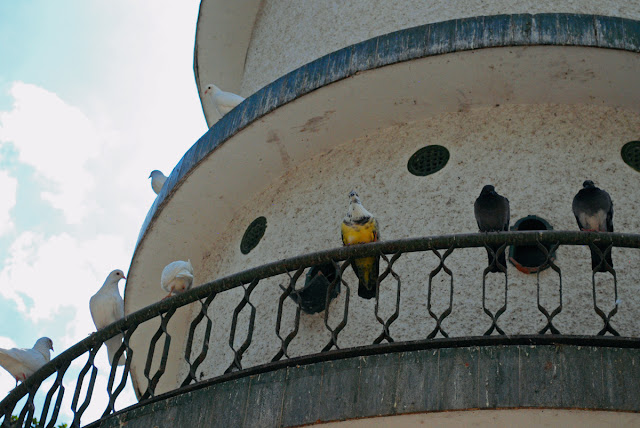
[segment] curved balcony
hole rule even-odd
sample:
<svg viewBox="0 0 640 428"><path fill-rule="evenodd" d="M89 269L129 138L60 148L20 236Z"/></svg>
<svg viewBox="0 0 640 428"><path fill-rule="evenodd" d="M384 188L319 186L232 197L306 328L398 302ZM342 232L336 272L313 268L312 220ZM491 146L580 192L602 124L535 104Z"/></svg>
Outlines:
<svg viewBox="0 0 640 428"><path fill-rule="evenodd" d="M616 216L630 220L622 229L639 230L630 203L617 204L638 179L621 161L616 145L637 138L638 87L640 25L636 21L614 17L549 13L484 16L440 22L394 32L350 46L308 63L262 88L219 121L180 159L146 217L131 264L125 294L125 312L129 315L159 300L158 274L169 261L191 258L200 284L274 260L333 247L340 239L330 222L339 223L344 207L339 198L351 189L340 188L351 182L347 172L355 156L363 162L358 182L386 184L357 189L371 194L384 210L370 208L386 227L385 238L473 231L470 207L482 180L500 180L514 207L550 219L556 229L570 229L574 220L561 202L545 207L539 195L574 195L586 171L609 182L601 183L616 200ZM426 144L439 144L451 150L449 166L423 180L414 179L404 168L411 154ZM241 254L239 246L245 227L263 215L270 225L262 242L250 255ZM200 309L196 306L177 311L171 321L174 349L185 348L189 325ZM188 367L174 364L182 355L169 354L166 380L158 383L158 391L174 390ZM132 377L138 393L145 391L144 359L133 358ZM582 150L576 143L585 128L599 153ZM217 355L204 361L204 377L217 376L212 359L229 357ZM445 196L449 205L445 214L430 198L434 194ZM313 240L298 239L306 234L310 219L315 220ZM153 336L155 327L140 326L138 336ZM313 199L325 209L318 215L305 198ZM485 148L503 151L488 163ZM322 326L321 320L314 325L302 324L306 332ZM528 111L519 115L509 108L522 106ZM322 193L311 195L319 181L323 183ZM548 105L570 108L545 112ZM133 337L132 348L147 346ZM483 140L471 137L488 128ZM253 340L267 342L259 331ZM598 115L603 126L591 127ZM463 129L464 138L449 130ZM427 228L422 228L421 219L429 219ZM271 301L274 292L259 301ZM260 357L249 351L248 360ZM415 123L419 125L403 127L396 124ZM407 206L406 213L393 208ZM541 128L553 132L542 136ZM534 115L539 125L529 122ZM348 146L367 147L358 151ZM567 118L570 126L559 123Z"/></svg>
<svg viewBox="0 0 640 428"><path fill-rule="evenodd" d="M102 418L87 426L156 426L169 418L178 426L229 426L241 424L253 426L289 426L375 416L388 416L441 410L542 408L640 411L640 395L635 393L640 372L639 308L619 300L619 295L632 293L636 284L626 265L636 265L640 255L640 234L538 231L422 237L339 248L279 261L221 278L133 313L69 348L8 394L0 404L3 426L10 426L11 414L19 414L19 427L36 415L42 427L56 424L65 390L65 374L74 361L85 362L73 392L71 427L80 427L85 410L92 400L97 372L93 359L105 340L122 333L125 339L116 356L127 354L124 370L110 369L107 394L109 401ZM537 270L533 306L539 317L529 317L516 328L505 314L514 303L509 297L509 276L521 274L512 265L490 274L491 266L476 273L477 283L464 285L481 291L481 300L460 302L454 293L456 273L462 267L454 256L457 252L485 251L498 245L498 255L511 246L535 246L543 255L541 267ZM564 311L563 269L578 261L568 256L560 261L554 255L577 245L612 254L617 271L604 263L591 273L590 300L577 309L591 314L594 330L580 335L564 334L558 319ZM364 327L363 335L374 338L362 346L343 342L341 332L349 322L349 298L357 298L354 285L343 275L355 258L379 255L381 268L377 283L373 324ZM293 346L299 334L303 308L302 299L289 298L300 294L305 271L324 264L335 267L336 276L326 284L323 315L327 341L317 343L314 351L300 354ZM257 363L247 364L244 357L252 348L256 307L252 301L259 287L272 286L275 278L281 290L272 325L278 344L275 354L263 354ZM189 369L179 388L158 394L172 343L168 328L176 311L191 303L201 305L200 314L191 323L185 349L178 349ZM139 404L118 410L117 401L127 380L134 353L128 343L138 327L146 323L157 326L155 334L149 338ZM208 314L208 307L223 295L240 291L242 296L229 323L214 323ZM404 284L403 259L429 256L438 260L434 268L425 263L422 284ZM229 346L232 358L219 363L219 376L201 381L200 366L214 347ZM412 337L399 338L393 324L402 315L422 319L427 335L416 328ZM448 327L448 318L470 312L480 315L454 336ZM425 301L418 305L400 298L408 286L425 288ZM225 328L228 343L209 343L210 334L213 329ZM41 409L34 406L36 394L46 395ZM48 380L54 380L49 390L41 386ZM26 396L26 402L20 410L15 405ZM201 343L193 339L201 333Z"/></svg>

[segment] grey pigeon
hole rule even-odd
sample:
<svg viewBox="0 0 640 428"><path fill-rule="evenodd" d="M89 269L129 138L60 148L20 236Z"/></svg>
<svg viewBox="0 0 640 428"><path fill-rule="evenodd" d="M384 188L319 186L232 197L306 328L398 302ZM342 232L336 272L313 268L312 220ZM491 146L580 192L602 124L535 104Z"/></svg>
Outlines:
<svg viewBox="0 0 640 428"><path fill-rule="evenodd" d="M474 204L474 213L480 232L489 232L508 231L510 219L510 209L508 199L498 194L493 185L485 185ZM505 249L498 257L497 262L506 269L506 264ZM490 272L501 272L504 270L497 264L491 268ZM487 248L489 266L493 263L494 256ZM490 247L494 254L497 254L498 248L502 245L495 245Z"/></svg>
<svg viewBox="0 0 640 428"><path fill-rule="evenodd" d="M167 178L161 171L157 170L153 170L150 174L152 188L156 194L159 194Z"/></svg>
<svg viewBox="0 0 640 428"><path fill-rule="evenodd" d="M24 381L41 367L50 361L50 350L53 350L53 344L51 339L47 337L39 338L32 349L17 348L5 349L0 348L0 365L12 375L16 380L16 386L19 381Z"/></svg>
<svg viewBox="0 0 640 428"><path fill-rule="evenodd" d="M573 200L572 207L577 222L580 229L584 231L609 232L613 232L613 205L610 195L605 191L595 186L592 180L587 180L583 184L583 188L576 195ZM595 243L596 246L605 256L606 263L613 269L613 264L610 250L605 254L608 244L603 244ZM591 249L592 269L595 269L601 262L601 258L594 249ZM604 272L608 271L604 263L598 268L597 272Z"/></svg>
<svg viewBox="0 0 640 428"><path fill-rule="evenodd" d="M121 270L114 270L109 274L104 283L97 293L90 298L90 310L95 326L99 330L119 320L124 317L124 303L118 288L118 282L122 279L127 279ZM110 364L114 365L114 358L117 351L120 348L123 338L121 333L105 341ZM125 365L124 353L118 361L116 365Z"/></svg>

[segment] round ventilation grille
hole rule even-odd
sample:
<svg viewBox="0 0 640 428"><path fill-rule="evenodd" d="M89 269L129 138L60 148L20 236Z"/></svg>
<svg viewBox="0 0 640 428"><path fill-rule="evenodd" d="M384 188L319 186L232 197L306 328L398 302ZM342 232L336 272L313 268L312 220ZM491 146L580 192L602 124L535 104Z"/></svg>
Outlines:
<svg viewBox="0 0 640 428"><path fill-rule="evenodd" d="M247 254L256 247L262 238L265 232L267 224L267 221L265 217L262 216L257 218L250 224L245 232L241 241L240 247L242 254Z"/></svg>
<svg viewBox="0 0 640 428"><path fill-rule="evenodd" d="M450 157L449 152L445 147L438 145L429 145L419 150L412 155L408 162L407 168L411 174L418 176L424 176L432 174L442 169L447 163Z"/></svg>
<svg viewBox="0 0 640 428"><path fill-rule="evenodd" d="M621 151L621 154L623 161L635 170L640 172L640 141L631 141L624 145Z"/></svg>

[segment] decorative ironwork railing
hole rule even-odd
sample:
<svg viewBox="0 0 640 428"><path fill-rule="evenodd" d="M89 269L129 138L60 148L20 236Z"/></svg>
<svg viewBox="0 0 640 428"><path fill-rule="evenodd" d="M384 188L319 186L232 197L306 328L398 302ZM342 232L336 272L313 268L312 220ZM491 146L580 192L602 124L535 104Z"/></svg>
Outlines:
<svg viewBox="0 0 640 428"><path fill-rule="evenodd" d="M447 262L453 252L468 248L492 254L506 252L508 246L528 246L543 255L542 262L536 269L536 309L544 318L543 325L531 325L526 337L538 336L567 338L554 322L563 309L562 270L554 255L560 246L588 245L602 260L591 272L593 314L600 320L600 328L590 336L620 336L612 321L619 310L617 273L605 260L614 247L635 249L633 260L640 261L640 235L634 234L555 231L529 231L481 234L466 234L415 238L344 247L296 257L257 267L204 284L178 296L148 306L93 334L66 350L9 393L0 403L0 415L3 419L2 427L30 426L33 417L39 417L38 427L54 427L58 420L65 391L63 378L73 362L86 360L77 378L70 409L73 415L70 427L81 427L81 419L92 399L98 371L94 361L97 352L106 340L119 334L123 334L123 343L114 357L115 362L125 353L126 362L120 375L115 366L110 369L107 387L108 403L102 417L116 412L116 401L124 389L131 367L134 352L130 345L132 336L140 325L150 320L159 320L160 325L150 339L143 373L147 384L140 392L140 402L154 398L158 384L166 370L171 342L168 326L177 309L196 302L200 304L199 311L189 325L184 356L189 371L176 387L180 388L200 382L196 373L209 353L213 321L208 311L215 299L234 289L242 291L242 297L234 310L228 332L228 344L233 357L230 365L220 368L220 374L240 371L251 367L242 361L253 340L257 309L252 300L252 294L260 282L282 275L287 279L280 287L277 308L270 308L271 313L277 312L274 328L279 342L277 351L257 364L270 364L291 359L290 344L298 337L302 310L313 312L324 311L324 325L330 338L320 350L304 354L317 359L319 355L329 358L340 354L339 339L349 319L349 299L358 283L345 279L345 272L355 259L368 256L380 256L382 261L375 298L375 318L380 332L369 346L351 349L352 353L371 352L372 347L383 347L382 342L397 342L391 328L401 314L401 291L403 286L403 272L396 271L397 261L411 253L436 255L437 266L425 273L422 285L427 288L426 310L434 326L428 334L410 343L433 343L450 336L443 323L454 311L454 272ZM500 293L504 298L497 309L488 304L488 276L495 266L495 260L482 271L482 302L477 302L486 316L486 325L481 336L464 330L442 346L458 346L465 343L481 343L481 337L500 336L503 344L526 336L514 337L500 321L508 306L509 277L514 274L515 268L497 265L499 272L491 278L503 278ZM557 277L557 305L547 308L541 301L540 274L544 268L550 268ZM327 279L320 287L321 302L305 300L301 292L301 278L307 269L307 284L318 277ZM613 301L606 305L598 301L596 274L600 270L613 285ZM439 309L434 304L434 278L444 274L449 288L444 307ZM289 297L294 302L295 312L290 330L283 332L283 311ZM48 378L54 379L45 394L41 410L35 408L35 397ZM245 339L238 339L239 315L248 310ZM382 284L395 286L395 292L383 302L381 291ZM339 286L344 294L342 305L330 304ZM640 347L640 338L634 336L625 338L625 346ZM385 317L379 309L382 302L392 306L391 313ZM17 403L26 397L26 401L20 410L16 410ZM156 353L156 346L163 337L165 342ZM329 320L337 310L337 324ZM201 325L200 336L196 340L196 329ZM15 410L19 420L11 421ZM631 272L637 272L638 262ZM573 260L569 259L563 263L571 264ZM617 260L623 266L626 260Z"/></svg>

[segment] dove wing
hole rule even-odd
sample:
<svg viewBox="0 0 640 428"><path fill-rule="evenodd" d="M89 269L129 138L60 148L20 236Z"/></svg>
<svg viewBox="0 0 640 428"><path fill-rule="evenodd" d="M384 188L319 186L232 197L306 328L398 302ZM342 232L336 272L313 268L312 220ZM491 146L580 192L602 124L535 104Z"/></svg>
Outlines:
<svg viewBox="0 0 640 428"><path fill-rule="evenodd" d="M124 303L118 292L114 294L103 295L97 294L92 297L90 301L90 311L95 325L98 330L124 317Z"/></svg>
<svg viewBox="0 0 640 428"><path fill-rule="evenodd" d="M502 199L504 199L505 209L505 216L503 225L503 229L504 231L508 231L509 230L510 218L510 206L509 201L506 197Z"/></svg>
<svg viewBox="0 0 640 428"><path fill-rule="evenodd" d="M44 365L46 362L42 354L32 349L22 349L15 348L7 350L0 350L0 364L7 369L10 373L16 377L16 374L24 373L28 376Z"/></svg>
<svg viewBox="0 0 640 428"><path fill-rule="evenodd" d="M613 205L610 197L607 192L607 194L609 202L609 209L607 213L606 220L606 230L609 232L614 232L613 221L613 213L614 215Z"/></svg>
<svg viewBox="0 0 640 428"><path fill-rule="evenodd" d="M223 93L216 94L214 101L215 106L219 113L222 115L226 114L234 108L244 100L244 98L235 94L226 92L221 92Z"/></svg>
<svg viewBox="0 0 640 428"><path fill-rule="evenodd" d="M244 98L238 95L228 92L224 92L219 95L217 99L219 105L223 107L232 108L244 101Z"/></svg>
<svg viewBox="0 0 640 428"><path fill-rule="evenodd" d="M10 352L14 350L0 350L0 365L6 369L11 375L17 378L24 371L22 363Z"/></svg>
<svg viewBox="0 0 640 428"><path fill-rule="evenodd" d="M179 267L176 262L172 262L164 268L161 277L161 286L165 291L170 292L169 285L174 278Z"/></svg>
<svg viewBox="0 0 640 428"><path fill-rule="evenodd" d="M119 294L120 293L118 293L114 300L113 310L114 322L124 318L124 304L123 300Z"/></svg>

